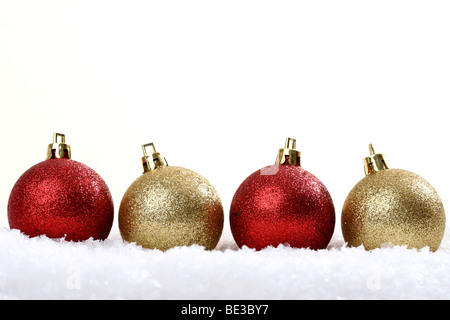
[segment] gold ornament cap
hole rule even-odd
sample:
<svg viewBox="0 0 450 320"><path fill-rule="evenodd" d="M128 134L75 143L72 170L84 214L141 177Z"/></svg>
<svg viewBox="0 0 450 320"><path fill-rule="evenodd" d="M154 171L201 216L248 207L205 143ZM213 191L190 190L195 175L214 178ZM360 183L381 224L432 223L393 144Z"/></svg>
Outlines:
<svg viewBox="0 0 450 320"><path fill-rule="evenodd" d="M71 147L67 144L66 143L64 134L57 133L53 133L53 143L48 145L46 160L53 159L71 159ZM61 137L60 142L58 142L58 137Z"/></svg>
<svg viewBox="0 0 450 320"><path fill-rule="evenodd" d="M151 171L152 170L159 168L168 166L167 160L158 152L156 150L153 142L141 146L144 154L144 157L142 157L142 161L143 171L144 174ZM148 147L151 146L153 151L151 156L152 160L150 162L150 157L147 153L146 148ZM152 164L153 162L153 166L152 168Z"/></svg>
<svg viewBox="0 0 450 320"><path fill-rule="evenodd" d="M280 149L279 150L276 160L275 164L279 165L282 164L286 164L298 166L301 166L301 152L297 150L296 149L296 140L288 137L286 139L284 148Z"/></svg>
<svg viewBox="0 0 450 320"><path fill-rule="evenodd" d="M389 169L389 167L384 154L375 153L374 149L372 144L369 144L369 148L370 156L363 159L365 174L367 176L374 173L384 170Z"/></svg>

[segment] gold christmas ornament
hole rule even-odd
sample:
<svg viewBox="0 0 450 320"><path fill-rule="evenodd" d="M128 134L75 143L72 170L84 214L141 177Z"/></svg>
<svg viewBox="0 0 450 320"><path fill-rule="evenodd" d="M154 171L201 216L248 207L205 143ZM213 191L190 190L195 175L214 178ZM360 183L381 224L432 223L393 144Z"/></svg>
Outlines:
<svg viewBox="0 0 450 320"><path fill-rule="evenodd" d="M422 248L428 246L431 251L436 251L439 247L444 236L446 219L443 204L437 192L425 179L414 173L399 169L390 169L383 154L376 154L370 144L370 157L364 158L364 165L366 177L356 184L349 194L344 203L341 219L341 224L344 240L351 246L355 247L363 245L367 251L378 248L387 243L394 245L405 245L409 248Z"/></svg>
<svg viewBox="0 0 450 320"><path fill-rule="evenodd" d="M214 249L219 241L223 230L224 216L222 204L217 192L214 188L204 177L193 171L181 167L169 166L166 160L155 149L153 143L142 146L144 154L142 161L144 172L127 190L122 200L119 211L119 228L123 239L128 242L134 242L146 248L165 250L179 246L201 245L208 250ZM152 159L147 155L146 149L149 145L153 148Z"/></svg>

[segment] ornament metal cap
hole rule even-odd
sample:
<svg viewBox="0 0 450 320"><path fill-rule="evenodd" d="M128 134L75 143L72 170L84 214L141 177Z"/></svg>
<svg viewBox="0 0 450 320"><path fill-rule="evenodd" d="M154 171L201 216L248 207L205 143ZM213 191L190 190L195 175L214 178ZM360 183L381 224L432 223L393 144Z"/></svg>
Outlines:
<svg viewBox="0 0 450 320"><path fill-rule="evenodd" d="M288 137L285 142L285 147L279 150L275 163L279 165L279 164L283 164L287 163L288 164L297 166L301 166L301 152L295 149L296 147L296 140Z"/></svg>
<svg viewBox="0 0 450 320"><path fill-rule="evenodd" d="M389 169L389 167L384 154L376 154L375 152L372 144L369 144L369 148L370 156L363 159L365 174L367 176L374 173L379 172L379 171Z"/></svg>
<svg viewBox="0 0 450 320"><path fill-rule="evenodd" d="M143 173L146 173L158 168L168 166L167 160L158 152L156 150L153 142L141 146L144 154L144 157L142 159ZM152 160L150 163L149 159L150 157L147 153L146 148L148 147L151 146L153 150L152 155ZM151 163L151 162L153 162L153 169Z"/></svg>
<svg viewBox="0 0 450 320"><path fill-rule="evenodd" d="M52 159L71 159L71 147L67 144L66 143L64 134L57 133L53 133L53 143L48 145L46 160ZM61 137L61 141L59 143L58 141L58 137Z"/></svg>

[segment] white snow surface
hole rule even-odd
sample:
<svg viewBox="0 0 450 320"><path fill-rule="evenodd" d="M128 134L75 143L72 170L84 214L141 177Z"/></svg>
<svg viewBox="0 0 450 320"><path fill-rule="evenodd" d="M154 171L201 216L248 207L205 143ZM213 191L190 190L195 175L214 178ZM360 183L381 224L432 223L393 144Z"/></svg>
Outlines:
<svg viewBox="0 0 450 320"><path fill-rule="evenodd" d="M404 247L390 246L368 252L361 248L348 248L338 232L326 250L295 249L286 246L272 247L259 251L246 248L238 249L230 233L225 233L216 249L209 252L198 246L175 248L165 252L146 249L123 241L115 228L108 239L104 241L89 240L76 243L42 237L30 238L15 230L10 230L7 225L0 225L0 299L104 299L215 300L230 299L234 300L363 299L450 299L450 239L448 231L439 250L433 253L427 249L411 250Z"/></svg>

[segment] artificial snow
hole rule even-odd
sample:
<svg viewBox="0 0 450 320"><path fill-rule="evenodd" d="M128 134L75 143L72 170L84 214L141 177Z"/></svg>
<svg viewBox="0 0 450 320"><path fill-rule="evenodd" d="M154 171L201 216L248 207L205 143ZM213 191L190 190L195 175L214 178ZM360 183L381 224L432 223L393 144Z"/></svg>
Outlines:
<svg viewBox="0 0 450 320"><path fill-rule="evenodd" d="M30 238L15 230L9 230L8 225L0 225L0 299L156 299L175 300L269 299L450 299L450 238L448 232L439 250L433 254L427 248L419 250L388 246L368 252L361 248L347 248L338 231L326 250L297 249L283 246L256 251L248 248L238 249L230 233L225 232L217 248L210 252L198 246L175 248L165 252L144 249L134 244L123 242L117 229L113 229L109 238L104 241L89 240L77 243L43 237Z"/></svg>

